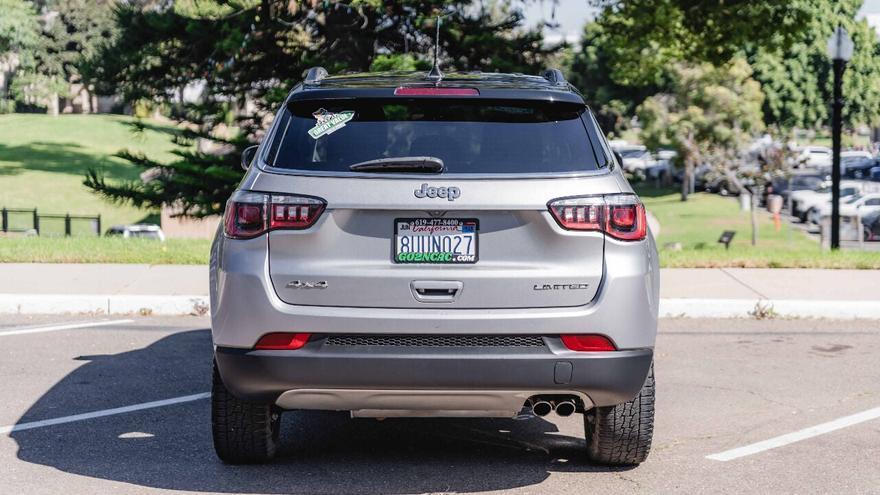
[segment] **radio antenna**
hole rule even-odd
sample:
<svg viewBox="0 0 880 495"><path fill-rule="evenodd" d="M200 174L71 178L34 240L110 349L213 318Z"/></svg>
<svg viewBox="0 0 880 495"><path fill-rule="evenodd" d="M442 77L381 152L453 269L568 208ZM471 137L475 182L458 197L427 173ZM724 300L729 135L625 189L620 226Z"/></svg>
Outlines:
<svg viewBox="0 0 880 495"><path fill-rule="evenodd" d="M443 77L442 73L439 66L440 62L439 57L440 29L441 28L442 16L438 15L437 17L436 26L433 66L426 79L434 81L436 85L439 84Z"/></svg>

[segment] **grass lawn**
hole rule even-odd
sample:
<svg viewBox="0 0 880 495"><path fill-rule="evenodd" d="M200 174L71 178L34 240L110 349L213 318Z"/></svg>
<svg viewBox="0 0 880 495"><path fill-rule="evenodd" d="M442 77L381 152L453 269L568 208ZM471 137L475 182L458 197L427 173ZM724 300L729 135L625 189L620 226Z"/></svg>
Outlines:
<svg viewBox="0 0 880 495"><path fill-rule="evenodd" d="M102 230L114 224L135 223L148 217L151 212L110 203L93 193L81 184L86 170L91 167L102 169L109 180L136 179L142 170L126 161L111 155L123 149L144 152L150 157L162 161L170 161L174 156L169 152L176 147L171 141L170 126L152 122L144 132L135 134L127 124L135 120L130 117L111 115L63 115L56 117L40 114L0 114L0 205L9 208L36 208L42 213L102 215ZM29 217L10 215L10 221L14 227L30 226ZM40 226L46 231L63 230L63 220ZM87 225L74 223L73 228L87 229Z"/></svg>
<svg viewBox="0 0 880 495"><path fill-rule="evenodd" d="M759 210L758 219L758 241L756 246L751 246L750 213L741 211L737 199L705 193L696 193L686 202L681 202L678 192L667 189L657 190L650 187L642 187L638 191L647 208L657 219L661 225L660 234L657 239L662 267L828 268L880 269L880 252L841 251L832 253L821 249L818 243L783 221L780 230L776 230L771 218ZM716 242L724 230L735 230L736 235L728 250ZM663 248L666 243L680 242L683 250L677 251Z"/></svg>
<svg viewBox="0 0 880 495"><path fill-rule="evenodd" d="M0 262L85 263L132 263L155 264L207 264L211 240L169 239L163 243L154 240L138 239L123 239L119 237L85 237L16 237L0 238Z"/></svg>

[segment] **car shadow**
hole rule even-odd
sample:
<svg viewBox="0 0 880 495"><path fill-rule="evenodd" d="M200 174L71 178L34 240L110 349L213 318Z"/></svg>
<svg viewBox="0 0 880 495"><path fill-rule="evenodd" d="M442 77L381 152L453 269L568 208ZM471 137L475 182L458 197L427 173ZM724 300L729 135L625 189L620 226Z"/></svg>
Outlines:
<svg viewBox="0 0 880 495"><path fill-rule="evenodd" d="M517 419L350 419L346 413L293 411L283 414L279 457L268 465L240 466L223 465L214 455L211 438L209 401L205 399L134 412L14 432L10 435L18 443L18 459L73 474L154 488L206 492L243 493L376 493L471 492L506 489L540 484L553 472L603 473L617 469L587 464L582 439L560 434L554 423L526 414ZM18 422L22 423L198 393L209 389L211 356L210 331L194 330L169 335L144 348L112 355L76 357L85 363L56 384L29 408Z"/></svg>

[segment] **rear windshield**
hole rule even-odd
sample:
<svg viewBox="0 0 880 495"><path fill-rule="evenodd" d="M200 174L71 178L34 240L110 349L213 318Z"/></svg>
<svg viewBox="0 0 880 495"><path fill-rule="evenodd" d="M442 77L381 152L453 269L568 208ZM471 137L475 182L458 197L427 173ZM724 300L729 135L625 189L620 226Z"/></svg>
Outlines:
<svg viewBox="0 0 880 495"><path fill-rule="evenodd" d="M386 158L426 156L440 158L445 164L444 173L473 174L558 173L592 171L607 166L609 159L600 142L599 130L584 106L558 103L510 102L443 100L347 100L343 101L298 101L281 113L278 130L268 151L267 162L274 167L311 171L348 172L351 165L366 161Z"/></svg>

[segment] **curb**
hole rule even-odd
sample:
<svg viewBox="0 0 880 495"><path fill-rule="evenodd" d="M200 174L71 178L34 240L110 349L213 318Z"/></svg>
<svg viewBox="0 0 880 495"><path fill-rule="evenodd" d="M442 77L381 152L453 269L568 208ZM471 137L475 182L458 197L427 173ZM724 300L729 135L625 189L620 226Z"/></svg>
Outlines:
<svg viewBox="0 0 880 495"><path fill-rule="evenodd" d="M173 315L194 315L199 316L207 314L209 310L209 297L202 296L123 295L84 295L80 296L27 294L0 294L0 314L108 314Z"/></svg>
<svg viewBox="0 0 880 495"><path fill-rule="evenodd" d="M880 302L875 301L792 300L744 299L660 299L660 318L679 317L704 318L771 318L775 317L790 318L874 319L880 319Z"/></svg>
<svg viewBox="0 0 880 495"><path fill-rule="evenodd" d="M129 315L133 314L148 315L192 315L201 316L209 313L209 297L196 295L81 295L0 294L0 314L86 314ZM664 318L686 317L695 318L771 318L776 317L791 318L880 319L880 302L872 301L761 300L733 299L700 299L664 298L660 300L659 317Z"/></svg>

